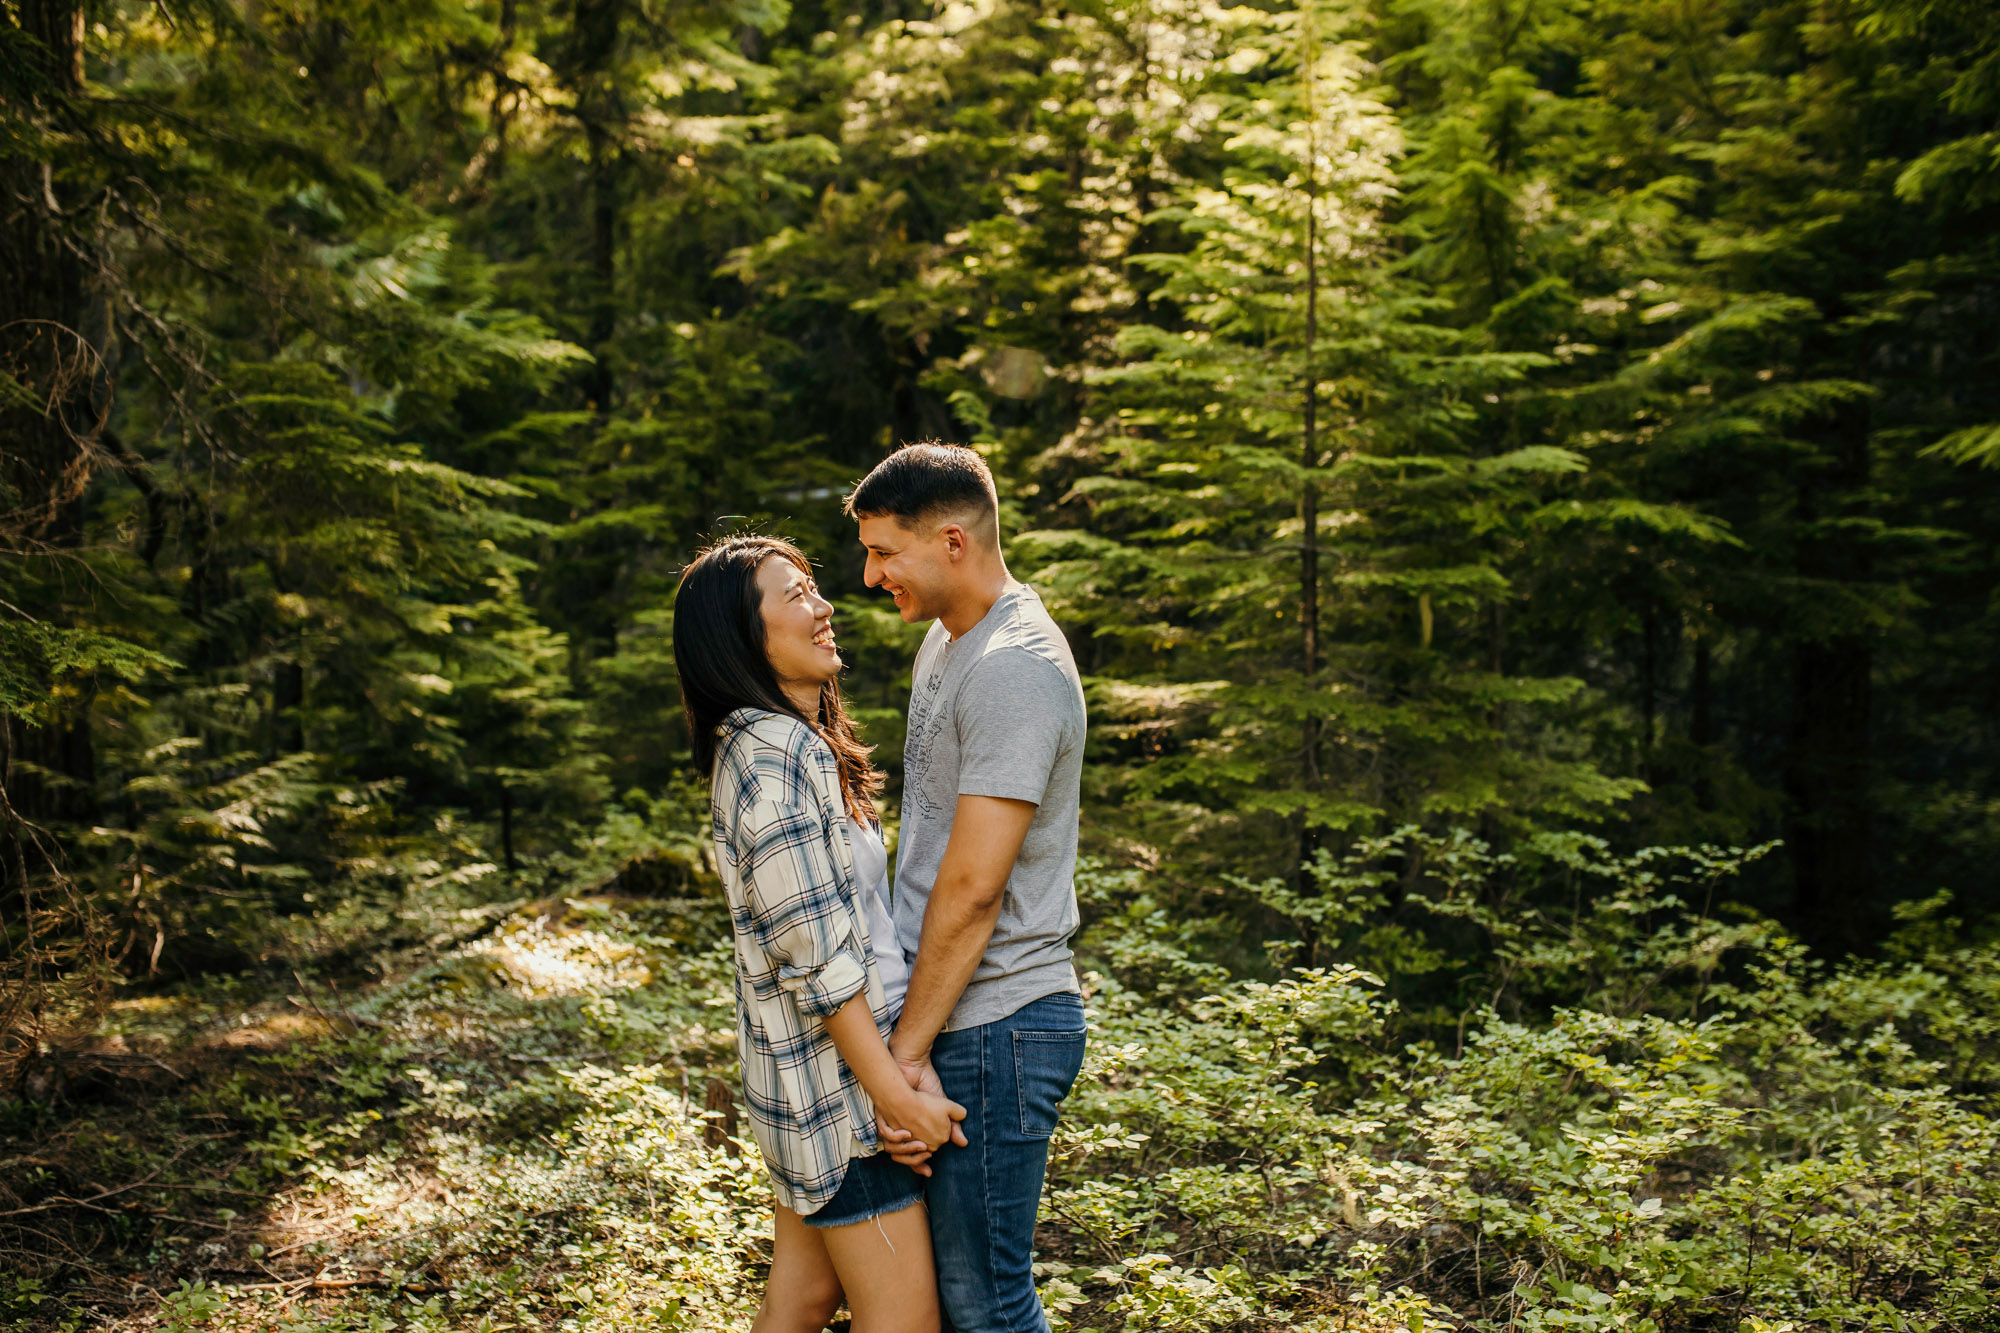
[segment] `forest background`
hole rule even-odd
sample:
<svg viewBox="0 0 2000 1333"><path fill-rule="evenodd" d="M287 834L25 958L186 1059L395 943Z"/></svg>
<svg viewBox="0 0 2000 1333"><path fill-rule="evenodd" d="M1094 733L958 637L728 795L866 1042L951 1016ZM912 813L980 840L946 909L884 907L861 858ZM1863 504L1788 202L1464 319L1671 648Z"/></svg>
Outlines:
<svg viewBox="0 0 2000 1333"><path fill-rule="evenodd" d="M0 2L0 1066L0 1316L32 1327L732 1327L754 1302L767 1193L732 1132L725 950L668 647L676 572L705 538L747 528L784 532L820 561L852 662L847 689L895 787L912 634L867 589L840 496L897 442L938 437L976 444L1000 478L1009 558L1065 625L1091 693L1082 941L1099 1051L1056 1149L1042 1256L1052 1318L1069 1329L1996 1327L2000 961L2000 15L1976 0L1270 0L952 0L930 7L783 0L155 3Z"/></svg>

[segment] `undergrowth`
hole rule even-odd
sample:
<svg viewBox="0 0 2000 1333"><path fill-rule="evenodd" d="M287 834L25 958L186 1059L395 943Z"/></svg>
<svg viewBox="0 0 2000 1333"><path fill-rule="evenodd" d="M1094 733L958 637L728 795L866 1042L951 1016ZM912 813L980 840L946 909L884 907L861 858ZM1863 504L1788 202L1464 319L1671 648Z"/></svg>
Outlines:
<svg viewBox="0 0 2000 1333"><path fill-rule="evenodd" d="M1706 909L1742 855L1653 851L1623 860L1575 839L1500 858L1472 842L1402 836L1323 863L1316 893L1250 885L1316 945L1315 966L1284 945L1262 978L1239 978L1204 960L1221 925L1166 910L1138 872L1093 869L1081 883L1089 926L1080 944L1093 1025L1093 1053L1057 1139L1037 1259L1053 1324L1068 1333L1293 1329L1976 1329L2000 1327L2000 1136L1991 1117L2000 1075L2000 952L1968 937L1943 900L1913 907L1880 961L1825 967L1765 920ZM317 986L267 997L227 988L119 1006L103 1041L165 1070L6 1109L0 1318L20 1328L388 1333L434 1329L723 1330L746 1328L768 1257L769 1192L755 1152L734 1122L729 950L718 900L559 897L480 917L361 994ZM1404 1011L1395 966L1423 967L1414 918L1483 934L1486 972L1458 980L1482 1001L1462 1012ZM1572 876L1575 910L1538 914L1512 886ZM1390 878L1369 868L1416 856L1426 872Z"/></svg>

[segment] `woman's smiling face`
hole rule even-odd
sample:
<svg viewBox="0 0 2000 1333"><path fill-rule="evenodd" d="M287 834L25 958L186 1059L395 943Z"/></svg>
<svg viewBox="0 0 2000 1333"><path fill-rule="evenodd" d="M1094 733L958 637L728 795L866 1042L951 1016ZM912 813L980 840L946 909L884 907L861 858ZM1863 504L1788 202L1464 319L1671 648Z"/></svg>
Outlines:
<svg viewBox="0 0 2000 1333"><path fill-rule="evenodd" d="M808 717L815 716L820 687L838 676L843 667L834 640L831 604L821 597L810 574L783 556L773 554L759 565L756 576L764 625L766 654L781 687L798 703L813 702L802 709Z"/></svg>

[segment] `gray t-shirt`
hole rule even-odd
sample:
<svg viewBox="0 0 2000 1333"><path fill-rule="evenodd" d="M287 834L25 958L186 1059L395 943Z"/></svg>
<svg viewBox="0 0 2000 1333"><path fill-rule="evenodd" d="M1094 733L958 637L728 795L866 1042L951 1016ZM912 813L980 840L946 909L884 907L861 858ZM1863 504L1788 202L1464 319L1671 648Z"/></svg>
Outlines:
<svg viewBox="0 0 2000 1333"><path fill-rule="evenodd" d="M1028 800L1038 806L1008 883L991 942L946 1026L952 1031L997 1021L1045 995L1079 990L1068 942L1079 924L1073 878L1077 852L1080 778L1086 727L1083 690L1068 644L1032 588L1013 582L979 623L955 640L934 622L916 658L904 760L905 780L893 906L898 935L906 956L916 957L924 914L948 840L960 794Z"/></svg>

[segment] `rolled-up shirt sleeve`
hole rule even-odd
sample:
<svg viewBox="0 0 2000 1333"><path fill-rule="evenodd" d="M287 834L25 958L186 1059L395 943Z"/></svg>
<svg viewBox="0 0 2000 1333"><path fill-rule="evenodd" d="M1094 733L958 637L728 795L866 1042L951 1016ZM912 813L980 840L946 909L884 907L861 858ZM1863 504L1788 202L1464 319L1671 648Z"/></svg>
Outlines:
<svg viewBox="0 0 2000 1333"><path fill-rule="evenodd" d="M741 862L750 927L761 948L778 967L778 985L792 995L803 1012L822 1018L830 1016L866 987L866 971L860 943L852 928L851 894L827 843L828 831L818 812L762 799L752 805L734 831Z"/></svg>

